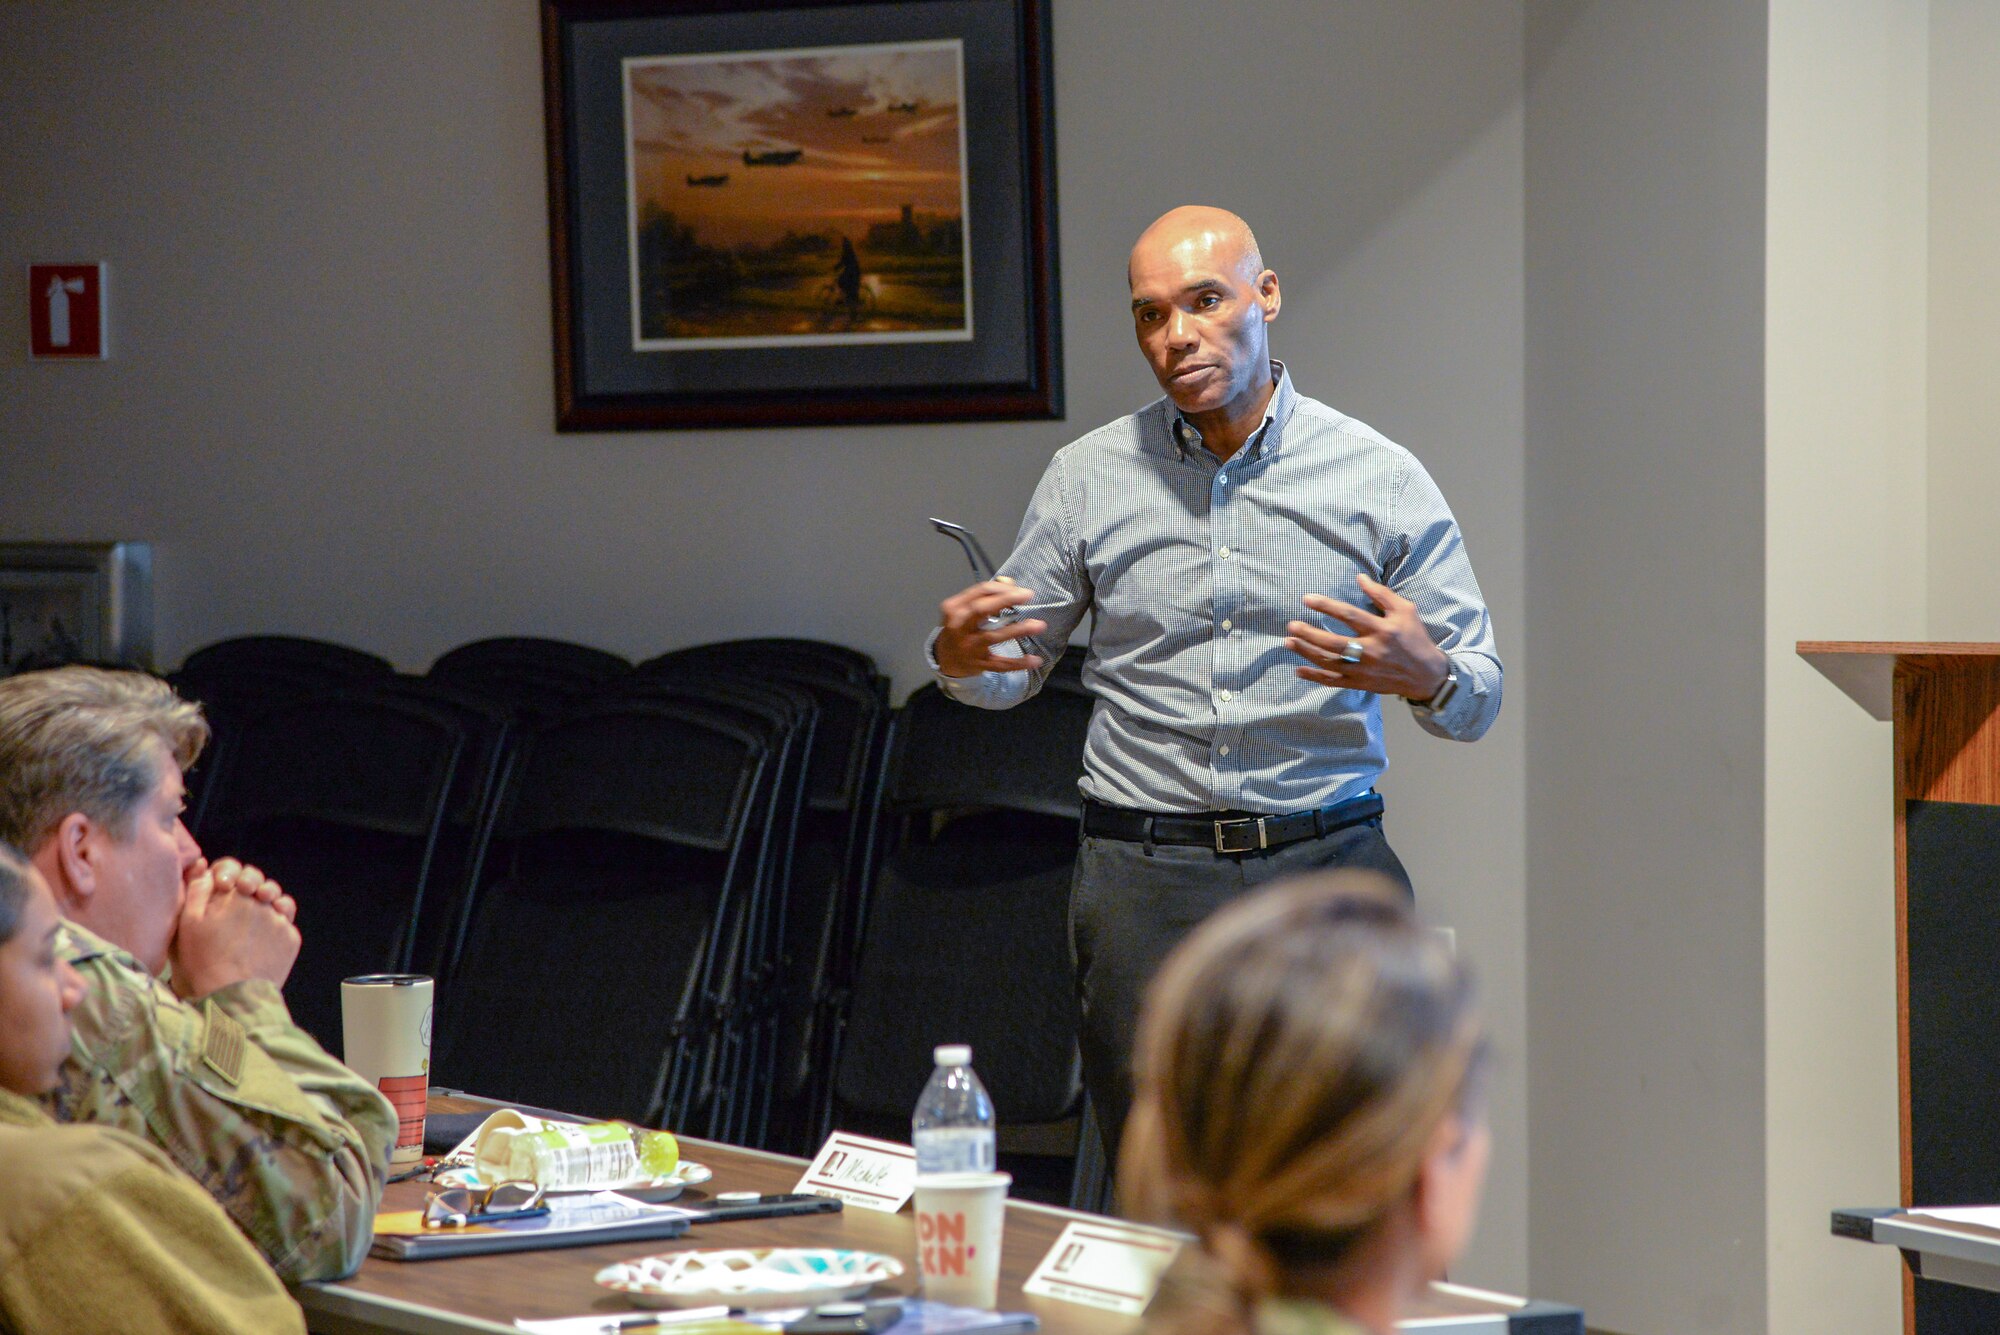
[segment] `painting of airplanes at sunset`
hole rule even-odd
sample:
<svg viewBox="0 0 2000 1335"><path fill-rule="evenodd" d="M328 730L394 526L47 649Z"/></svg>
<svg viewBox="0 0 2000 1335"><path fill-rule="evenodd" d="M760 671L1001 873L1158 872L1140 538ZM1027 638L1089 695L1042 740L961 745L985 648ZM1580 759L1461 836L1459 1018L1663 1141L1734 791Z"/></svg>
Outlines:
<svg viewBox="0 0 2000 1335"><path fill-rule="evenodd" d="M631 58L624 63L634 345L638 351L957 340L971 339L971 274L965 239L966 198L961 42L952 40L741 53Z"/></svg>

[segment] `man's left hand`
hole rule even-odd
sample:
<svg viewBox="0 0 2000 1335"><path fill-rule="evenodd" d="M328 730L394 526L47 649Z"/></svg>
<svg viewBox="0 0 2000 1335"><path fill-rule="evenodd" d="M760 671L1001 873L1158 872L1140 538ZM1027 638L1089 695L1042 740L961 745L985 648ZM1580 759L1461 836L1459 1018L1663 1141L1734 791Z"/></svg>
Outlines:
<svg viewBox="0 0 2000 1335"><path fill-rule="evenodd" d="M292 897L282 891L281 886L256 867L225 856L214 863L210 869L215 892L243 894L275 910L289 922L295 922L297 907Z"/></svg>
<svg viewBox="0 0 2000 1335"><path fill-rule="evenodd" d="M1333 618L1350 629L1346 636L1298 621L1288 623L1285 645L1310 665L1294 669L1299 677L1340 689L1356 689L1426 701L1442 687L1449 670L1449 660L1433 641L1417 613L1415 604L1389 587L1363 574L1357 579L1363 593L1376 605L1373 611L1315 593L1302 599L1307 608Z"/></svg>

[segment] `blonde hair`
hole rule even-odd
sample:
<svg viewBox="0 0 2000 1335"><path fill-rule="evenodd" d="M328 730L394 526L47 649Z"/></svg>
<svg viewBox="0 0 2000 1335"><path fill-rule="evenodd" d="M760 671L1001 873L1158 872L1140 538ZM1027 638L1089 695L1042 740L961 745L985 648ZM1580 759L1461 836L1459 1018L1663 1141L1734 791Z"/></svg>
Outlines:
<svg viewBox="0 0 2000 1335"><path fill-rule="evenodd" d="M0 681L0 840L31 853L69 813L80 812L122 837L141 798L159 782L162 751L184 769L192 765L209 739L209 728L197 704L180 699L165 682L142 673L68 666L57 669L24 673Z"/></svg>
<svg viewBox="0 0 2000 1335"><path fill-rule="evenodd" d="M1438 1127L1449 1116L1475 1117L1485 1042L1468 974L1439 939L1415 924L1400 890L1372 873L1342 872L1290 882L1240 900L1214 915L1172 954L1149 989L1135 1054L1137 1098L1125 1139L1120 1172L1140 1213L1194 1230L1219 1273L1181 1293L1184 1327L1244 1327L1257 1300L1284 1290L1289 1276L1336 1267L1409 1196Z"/></svg>

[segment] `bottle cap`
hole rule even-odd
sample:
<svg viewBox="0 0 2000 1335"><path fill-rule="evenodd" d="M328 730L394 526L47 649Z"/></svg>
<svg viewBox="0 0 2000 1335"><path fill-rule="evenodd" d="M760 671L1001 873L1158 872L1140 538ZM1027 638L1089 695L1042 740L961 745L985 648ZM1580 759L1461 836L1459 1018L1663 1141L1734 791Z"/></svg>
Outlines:
<svg viewBox="0 0 2000 1335"><path fill-rule="evenodd" d="M970 1065L972 1058L971 1048L966 1045L939 1045L934 1050L934 1060L936 1065L941 1067L962 1066Z"/></svg>

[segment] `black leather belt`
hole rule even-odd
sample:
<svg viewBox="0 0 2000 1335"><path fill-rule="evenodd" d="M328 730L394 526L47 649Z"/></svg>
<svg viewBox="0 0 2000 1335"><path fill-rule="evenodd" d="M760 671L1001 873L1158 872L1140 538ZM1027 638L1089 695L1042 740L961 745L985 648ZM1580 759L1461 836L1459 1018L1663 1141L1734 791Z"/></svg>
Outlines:
<svg viewBox="0 0 2000 1335"><path fill-rule="evenodd" d="M1083 825L1085 835L1137 842L1212 847L1217 853L1238 854L1272 849L1379 819L1385 808L1384 798L1372 791L1322 808L1284 815L1264 816L1212 813L1189 815L1160 815L1110 806L1086 798Z"/></svg>

